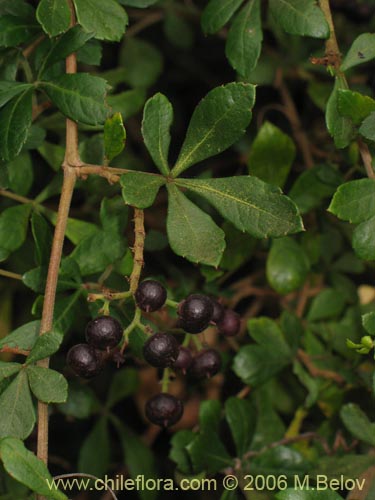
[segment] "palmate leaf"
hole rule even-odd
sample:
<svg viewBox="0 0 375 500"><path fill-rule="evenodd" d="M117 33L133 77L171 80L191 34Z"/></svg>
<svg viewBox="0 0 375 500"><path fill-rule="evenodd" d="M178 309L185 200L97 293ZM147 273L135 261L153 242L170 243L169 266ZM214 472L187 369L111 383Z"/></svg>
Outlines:
<svg viewBox="0 0 375 500"><path fill-rule="evenodd" d="M152 205L161 186L165 184L166 180L165 178L159 175L153 175L148 173L138 172L130 172L121 176L122 194L125 203L132 206L143 209Z"/></svg>
<svg viewBox="0 0 375 500"><path fill-rule="evenodd" d="M172 176L176 177L192 165L212 156L216 155L228 148L242 136L251 120L252 114L251 110L255 100L255 87L249 84L239 83L231 83L211 90L196 107L192 116L178 159L172 171Z"/></svg>
<svg viewBox="0 0 375 500"><path fill-rule="evenodd" d="M51 81L45 81L40 83L39 87L46 92L48 96L64 115L76 121L90 125L95 125L104 123L108 113L108 109L105 105L104 100L108 89L106 81L101 78L82 73L77 74L65 74Z"/></svg>
<svg viewBox="0 0 375 500"><path fill-rule="evenodd" d="M8 386L0 396L0 407L2 412L2 416L0 420L0 437L12 436L22 439L26 439L31 433L35 423L35 415L34 406L31 397L28 380L26 375L25 370L21 370L12 382Z"/></svg>
<svg viewBox="0 0 375 500"><path fill-rule="evenodd" d="M271 15L275 20L287 33L296 35L313 37L318 38L328 38L330 32L328 24L323 13L315 0L270 0L269 5Z"/></svg>
<svg viewBox="0 0 375 500"><path fill-rule="evenodd" d="M124 9L114 0L72 0L75 6L78 23L89 32L94 32L96 39L112 41L119 41L125 32L128 21L128 17Z"/></svg>
<svg viewBox="0 0 375 500"><path fill-rule="evenodd" d="M263 37L261 21L261 4L260 0L249 0L236 16L233 23L230 28L226 46L226 54L231 65L240 75L247 77L257 64L260 55Z"/></svg>
<svg viewBox="0 0 375 500"><path fill-rule="evenodd" d="M176 254L186 258L193 262L198 262L214 266L218 265L225 247L224 233L214 222L211 217L204 212L193 203L172 184L167 185L169 197L168 205L167 230L169 242L172 249Z"/></svg>
<svg viewBox="0 0 375 500"><path fill-rule="evenodd" d="M67 0L41 0L38 5L36 16L43 29L49 36L54 37L67 30L70 25L70 9Z"/></svg>
<svg viewBox="0 0 375 500"><path fill-rule="evenodd" d="M162 174L169 176L168 155L171 137L170 136L170 129L173 119L173 109L169 100L162 94L159 93L148 100L144 108L142 127L142 133L145 144L152 158Z"/></svg>
<svg viewBox="0 0 375 500"><path fill-rule="evenodd" d="M48 485L52 485L52 478L45 464L39 459L31 451L27 450L25 446L21 440L11 437L7 437L0 440L0 456L6 471L15 479L29 488L33 491L54 500L68 500L66 495L60 491Z"/></svg>
<svg viewBox="0 0 375 500"><path fill-rule="evenodd" d="M303 223L296 206L288 197L284 196L279 188L265 183L255 177L247 176L210 179L176 179L175 183L179 186L184 187L204 197L227 219L239 229L247 232L258 238L273 236L282 236L303 230Z"/></svg>
<svg viewBox="0 0 375 500"><path fill-rule="evenodd" d="M203 31L210 34L215 33L225 25L230 19L234 13L239 7L243 2L243 0L210 0L207 5L203 11L201 19L201 23Z"/></svg>
<svg viewBox="0 0 375 500"><path fill-rule="evenodd" d="M26 141L32 120L32 89L27 88L22 92L8 102L0 111L0 159L7 160L11 160L19 154L23 145Z"/></svg>

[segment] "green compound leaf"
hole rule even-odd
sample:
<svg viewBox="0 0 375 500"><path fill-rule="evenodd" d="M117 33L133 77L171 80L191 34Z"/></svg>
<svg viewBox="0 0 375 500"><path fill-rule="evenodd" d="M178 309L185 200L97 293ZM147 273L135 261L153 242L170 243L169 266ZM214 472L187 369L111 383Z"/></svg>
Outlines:
<svg viewBox="0 0 375 500"><path fill-rule="evenodd" d="M365 260L375 260L375 216L368 220L364 221L356 227L353 233L352 244L354 250L358 257Z"/></svg>
<svg viewBox="0 0 375 500"><path fill-rule="evenodd" d="M26 141L32 120L32 90L28 88L7 103L0 112L0 159L9 161L18 155Z"/></svg>
<svg viewBox="0 0 375 500"><path fill-rule="evenodd" d="M0 396L0 407L2 410L2 417L0 420L0 438L10 436L25 439L29 436L33 429L36 420L33 403L31 397L28 380L24 369L22 370L8 386Z"/></svg>
<svg viewBox="0 0 375 500"><path fill-rule="evenodd" d="M193 262L198 262L217 267L220 262L225 246L224 233L214 222L211 217L204 212L193 203L172 184L168 184L168 195L169 193L167 224L167 230L169 242L172 249L175 253Z"/></svg>
<svg viewBox="0 0 375 500"><path fill-rule="evenodd" d="M279 326L273 321L265 317L253 319L248 322L249 333L257 343L257 345L247 345L241 348L233 359L233 370L236 374L245 383L253 386L257 386L262 384L271 378L288 364L292 361L292 353L284 338Z"/></svg>
<svg viewBox="0 0 375 500"><path fill-rule="evenodd" d="M103 477L106 472L107 472L110 460L110 439L108 425L108 421L106 417L101 417L96 423L93 428L84 441L79 453L78 466L78 470L84 473L93 475L97 477ZM99 455L96 453L99 448L101 451Z"/></svg>
<svg viewBox="0 0 375 500"><path fill-rule="evenodd" d="M184 187L199 194L209 201L220 213L240 230L245 231L258 238L262 238L270 236L282 236L303 230L303 225L296 206L288 197L284 196L279 188L269 185L254 177L247 176L232 177L202 180L198 179L176 179L175 183L179 186Z"/></svg>
<svg viewBox="0 0 375 500"><path fill-rule="evenodd" d="M122 117L120 113L115 113L114 115L106 120L104 126L104 143L105 155L109 163L113 159L120 154L123 150L125 146L126 136L126 131L123 124Z"/></svg>
<svg viewBox="0 0 375 500"><path fill-rule="evenodd" d="M38 5L36 16L44 31L51 37L59 35L69 29L71 16L69 6L66 0L41 0Z"/></svg>
<svg viewBox="0 0 375 500"><path fill-rule="evenodd" d="M343 178L339 170L329 165L324 164L322 165L317 165L303 172L296 180L288 194L288 195L297 205L301 214L303 214L321 205L324 199L331 197L339 186L343 181Z"/></svg>
<svg viewBox="0 0 375 500"><path fill-rule="evenodd" d="M375 335L375 312L371 312L363 315L362 316L362 324L365 330L371 335Z"/></svg>
<svg viewBox="0 0 375 500"><path fill-rule="evenodd" d="M138 39L134 37L125 37L120 53L120 64L124 69L126 68L123 81L127 83L132 87L136 88L140 87L147 88L154 84L162 72L163 66L163 57L159 49L150 43L142 39Z"/></svg>
<svg viewBox="0 0 375 500"><path fill-rule="evenodd" d="M170 172L168 164L168 155L171 138L170 133L170 129L173 119L173 109L169 100L163 94L158 93L147 101L144 110L142 124L142 133L145 144L154 162L163 175L169 175Z"/></svg>
<svg viewBox="0 0 375 500"><path fill-rule="evenodd" d="M38 337L40 326L40 321L36 320L25 324L15 330L6 336L0 339L0 348L3 348L5 346L12 348L16 348L26 350L31 350L35 342Z"/></svg>
<svg viewBox="0 0 375 500"><path fill-rule="evenodd" d="M57 62L62 60L72 53L78 51L88 41L94 36L94 33L87 32L77 25L53 41L50 49L41 63L38 74L39 78L43 75L44 70L48 68Z"/></svg>
<svg viewBox="0 0 375 500"><path fill-rule="evenodd" d="M367 33L363 33L356 38L350 48L341 65L341 70L344 71L348 69L358 65L369 61L375 58L375 34Z"/></svg>
<svg viewBox="0 0 375 500"><path fill-rule="evenodd" d="M51 81L45 81L40 83L39 88L43 89L49 97L64 115L76 121L90 125L94 125L103 124L108 114L108 108L105 106L104 101L108 88L105 80L101 78L82 73L78 74L65 74Z"/></svg>
<svg viewBox="0 0 375 500"><path fill-rule="evenodd" d="M132 206L142 209L147 208L153 204L159 190L166 182L165 178L159 175L152 175L141 172L130 172L121 176L122 194L125 203Z"/></svg>
<svg viewBox="0 0 375 500"><path fill-rule="evenodd" d="M63 334L59 331L53 330L38 337L28 357L27 356L26 364L28 365L42 359L48 357L57 352L61 344L63 339Z"/></svg>
<svg viewBox="0 0 375 500"><path fill-rule="evenodd" d="M319 321L336 317L340 315L344 308L345 304L345 295L340 291L336 289L331 288L327 288L314 297L307 315L307 319L310 321Z"/></svg>
<svg viewBox="0 0 375 500"><path fill-rule="evenodd" d="M0 216L0 247L10 253L20 248L26 239L28 223L31 210L31 205L18 205L5 209ZM11 228L11 231L8 229Z"/></svg>
<svg viewBox="0 0 375 500"><path fill-rule="evenodd" d="M261 17L260 0L250 0L236 16L229 30L225 51L229 61L234 69L241 75L247 78L256 66L260 55L262 44L263 35L262 30Z"/></svg>
<svg viewBox="0 0 375 500"><path fill-rule="evenodd" d="M248 160L249 173L268 183L283 187L290 171L296 153L296 149L294 143L290 137L274 125L266 121L260 129L252 145Z"/></svg>
<svg viewBox="0 0 375 500"><path fill-rule="evenodd" d="M366 117L361 126L359 129L359 133L364 137L372 141L375 141L375 112L373 112L367 117Z"/></svg>
<svg viewBox="0 0 375 500"><path fill-rule="evenodd" d="M13 375L17 373L21 370L22 366L22 365L18 363L10 362L0 361L0 381Z"/></svg>
<svg viewBox="0 0 375 500"><path fill-rule="evenodd" d="M52 486L53 480L45 464L26 448L24 444L21 440L10 437L6 437L0 441L0 454L5 470L16 480L26 486L33 491L50 499L59 500L69 500L66 495Z"/></svg>
<svg viewBox="0 0 375 500"><path fill-rule="evenodd" d="M340 114L343 116L350 118L355 125L359 126L366 117L371 113L375 111L375 100L369 97L359 93L348 90L339 90L337 97L337 108Z"/></svg>
<svg viewBox="0 0 375 500"><path fill-rule="evenodd" d="M301 287L304 283L307 277L310 267L309 261L301 246L293 239L287 237L274 240L270 251L268 255L266 269L267 279L272 288L280 294L287 294Z"/></svg>
<svg viewBox="0 0 375 500"><path fill-rule="evenodd" d="M128 21L128 17L124 9L120 7L115 0L73 0L75 5L78 23L87 31L95 33L95 38L102 40L113 41L119 41L125 32Z"/></svg>
<svg viewBox="0 0 375 500"><path fill-rule="evenodd" d="M235 12L243 2L243 0L210 0L207 5L203 11L201 19L201 25L204 32L208 34L212 34L218 31L228 22Z"/></svg>
<svg viewBox="0 0 375 500"><path fill-rule="evenodd" d="M40 30L40 26L37 23L33 24L27 20L22 18L11 15L0 15L0 47L9 47L16 46L27 41L35 34Z"/></svg>
<svg viewBox="0 0 375 500"><path fill-rule="evenodd" d="M350 432L353 436L371 445L371 446L375 446L375 423L371 423L365 413L361 409L358 405L351 403L342 407L340 413L341 418L345 426Z"/></svg>
<svg viewBox="0 0 375 500"><path fill-rule="evenodd" d="M32 84L9 81L0 81L0 107L2 107L9 101L14 97L23 92L34 87Z"/></svg>
<svg viewBox="0 0 375 500"><path fill-rule="evenodd" d="M336 77L334 87L327 104L325 117L327 128L334 140L335 146L339 149L346 148L353 138L354 132L353 122L345 116L342 116L339 111L339 105L338 98L340 90L347 90L347 84L345 79L339 76L340 77Z"/></svg>
<svg viewBox="0 0 375 500"><path fill-rule="evenodd" d="M224 86L218 87L209 92L196 107L191 119L177 162L172 170L172 174L175 178L192 165L212 156L216 155L228 148L242 136L251 120L252 114L251 110L255 99L255 87L249 84L237 83L230 83Z"/></svg>
<svg viewBox="0 0 375 500"><path fill-rule="evenodd" d="M339 218L354 223L360 223L369 219L375 216L375 179L360 179L358 180L350 181L343 184L338 188L333 198L328 210Z"/></svg>
<svg viewBox="0 0 375 500"><path fill-rule="evenodd" d="M276 23L282 27L287 33L295 35L306 36L317 38L328 38L330 32L329 27L321 10L318 6L316 0L270 0L269 4L270 12Z"/></svg>
<svg viewBox="0 0 375 500"><path fill-rule="evenodd" d="M66 380L62 374L52 369L30 365L26 370L31 389L37 399L46 403L63 403L67 400L68 390L68 385Z"/></svg>
<svg viewBox="0 0 375 500"><path fill-rule="evenodd" d="M200 472L204 470L209 474L215 473L233 464L233 459L229 454L219 436L213 429L206 429L197 435L186 447L190 457L194 472Z"/></svg>
<svg viewBox="0 0 375 500"><path fill-rule="evenodd" d="M237 456L243 456L250 448L255 429L256 421L256 413L252 404L247 400L243 400L236 397L229 397L225 403L225 415L233 437L236 446Z"/></svg>

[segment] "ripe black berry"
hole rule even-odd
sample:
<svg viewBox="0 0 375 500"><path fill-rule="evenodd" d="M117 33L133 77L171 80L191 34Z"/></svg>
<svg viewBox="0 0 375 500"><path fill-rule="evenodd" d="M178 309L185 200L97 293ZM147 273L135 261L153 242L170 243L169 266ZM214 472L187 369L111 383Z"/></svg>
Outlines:
<svg viewBox="0 0 375 500"><path fill-rule="evenodd" d="M145 412L148 419L155 424L164 427L168 427L175 424L181 419L183 412L183 405L182 401L167 393L160 393L153 397L146 403Z"/></svg>
<svg viewBox="0 0 375 500"><path fill-rule="evenodd" d="M172 367L177 370L181 370L184 374L188 370L193 360L193 358L190 350L184 346L180 346L178 356L176 360L173 364Z"/></svg>
<svg viewBox="0 0 375 500"><path fill-rule="evenodd" d="M241 323L239 315L234 311L230 309L225 309L224 314L221 320L217 324L218 331L224 335L228 337L232 337L239 333Z"/></svg>
<svg viewBox="0 0 375 500"><path fill-rule="evenodd" d="M165 367L172 366L179 354L179 345L176 339L171 334L165 333L156 333L149 338L145 343L143 347L143 354L146 361L151 365L157 367Z"/></svg>
<svg viewBox="0 0 375 500"><path fill-rule="evenodd" d="M197 333L201 332L207 328L212 318L214 307L210 298L204 295L198 294L192 294L180 303L178 313L180 317L180 322L183 329L189 333Z"/></svg>
<svg viewBox="0 0 375 500"><path fill-rule="evenodd" d="M67 357L67 364L74 372L77 375L84 378L89 378L93 377L98 374L101 370L103 366L99 351L98 353L93 346L86 344L77 344L71 348L68 352Z"/></svg>
<svg viewBox="0 0 375 500"><path fill-rule="evenodd" d="M167 297L167 293L165 288L162 284L157 281L153 280L147 280L140 283L135 293L135 299L137 304L139 308L146 312L151 312L155 311L159 309L163 306L165 302Z"/></svg>
<svg viewBox="0 0 375 500"><path fill-rule="evenodd" d="M103 350L115 347L120 341L122 337L123 331L121 324L114 318L110 316L101 316L91 321L87 324L86 331L86 339L89 344L99 349Z"/></svg>
<svg viewBox="0 0 375 500"><path fill-rule="evenodd" d="M209 378L216 374L220 371L221 365L221 358L219 354L216 350L212 349L208 349L198 353L193 359L189 372L196 379Z"/></svg>
<svg viewBox="0 0 375 500"><path fill-rule="evenodd" d="M224 315L225 310L224 306L214 299L212 299L213 307L213 314L211 320L214 324L216 324L221 321Z"/></svg>

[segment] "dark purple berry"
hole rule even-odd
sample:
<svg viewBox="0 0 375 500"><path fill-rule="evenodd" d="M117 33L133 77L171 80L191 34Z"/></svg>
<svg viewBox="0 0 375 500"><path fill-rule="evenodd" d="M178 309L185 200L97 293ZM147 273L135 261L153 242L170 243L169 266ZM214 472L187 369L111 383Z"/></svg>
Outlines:
<svg viewBox="0 0 375 500"><path fill-rule="evenodd" d="M237 335L239 333L241 324L240 317L236 312L230 309L225 309L223 317L217 324L218 331L225 336L230 337Z"/></svg>
<svg viewBox="0 0 375 500"><path fill-rule="evenodd" d="M213 376L219 372L221 368L221 358L219 354L216 350L212 349L208 349L198 353L193 359L189 372L195 379L209 378Z"/></svg>
<svg viewBox="0 0 375 500"><path fill-rule="evenodd" d="M123 334L123 330L121 324L114 318L110 316L101 316L91 321L87 324L86 331L86 339L88 343L98 349L105 350L117 346L121 339Z"/></svg>
<svg viewBox="0 0 375 500"><path fill-rule="evenodd" d="M160 393L151 398L146 404L145 411L147 418L153 423L162 427L168 427L178 422L181 418L183 414L183 405L182 401L167 393Z"/></svg>
<svg viewBox="0 0 375 500"><path fill-rule="evenodd" d="M103 366L100 354L93 346L86 344L77 344L71 348L68 352L67 357L67 364L73 371L76 375L85 378L89 378L93 377L98 374L101 370Z"/></svg>
<svg viewBox="0 0 375 500"><path fill-rule="evenodd" d="M200 333L208 327L214 311L214 307L211 299L205 295L197 294L192 294L180 303L178 313L180 317L180 324L185 331L189 333Z"/></svg>
<svg viewBox="0 0 375 500"><path fill-rule="evenodd" d="M224 315L225 310L224 306L214 299L212 299L213 307L213 314L211 320L214 324L218 324L216 323L220 322Z"/></svg>
<svg viewBox="0 0 375 500"><path fill-rule="evenodd" d="M145 343L143 347L143 354L146 361L151 365L155 367L171 367L177 358L179 353L179 345L176 339L171 334L165 333L156 333L149 338Z"/></svg>
<svg viewBox="0 0 375 500"><path fill-rule="evenodd" d="M193 360L193 357L191 351L187 348L183 346L180 346L178 356L176 360L173 364L172 367L177 370L181 370L184 374L188 370Z"/></svg>
<svg viewBox="0 0 375 500"><path fill-rule="evenodd" d="M165 302L167 297L167 293L165 288L162 284L157 281L153 280L147 280L140 283L135 293L135 299L137 304L140 309L146 312L151 312L155 311L159 309L163 306Z"/></svg>

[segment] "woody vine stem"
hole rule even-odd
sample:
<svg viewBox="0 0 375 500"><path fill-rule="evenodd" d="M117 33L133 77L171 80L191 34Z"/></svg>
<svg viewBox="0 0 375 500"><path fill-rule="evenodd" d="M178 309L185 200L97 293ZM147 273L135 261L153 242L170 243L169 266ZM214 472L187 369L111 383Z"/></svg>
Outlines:
<svg viewBox="0 0 375 500"><path fill-rule="evenodd" d="M84 165L80 158L78 148L78 124L67 118L66 123L66 132L65 155L62 167L64 172L64 176L57 216L57 220L52 245L46 284L40 330L39 334L42 335L52 329L58 276L61 262L66 227L70 209L71 201L77 177L85 177L90 174L100 175L106 178L110 182L117 182L120 174L128 170L125 169L111 169L104 166L90 166ZM144 261L143 256L145 235L144 224L144 215L142 210L134 209L134 230L135 236L134 249L134 264L130 279L130 294L134 294L139 281ZM48 404L38 401L38 422L37 455L44 463L48 463ZM73 74L77 72L77 61L75 53L66 57L66 73ZM68 0L71 13L71 28L76 24L75 10L72 1ZM49 364L49 357L38 362L39 366L47 368ZM44 496L38 495L37 500L45 500ZM138 309L134 319L139 319L137 315Z"/></svg>
<svg viewBox="0 0 375 500"><path fill-rule="evenodd" d="M71 202L76 180L76 174L75 167L80 166L80 160L78 150L78 131L77 124L67 118L66 123L66 140L65 157L62 167L64 171L64 178L61 193L55 230L53 239L48 271L45 292L41 322L40 336L52 329L58 276L62 254L65 233ZM38 422L37 455L46 465L48 461L48 404L38 401ZM76 73L77 69L76 54L71 54L66 59L66 73ZM73 4L69 1L71 16L71 26L74 26L76 22ZM39 366L48 367L49 363L49 358L39 361ZM38 495L38 500L45 500L44 496Z"/></svg>

